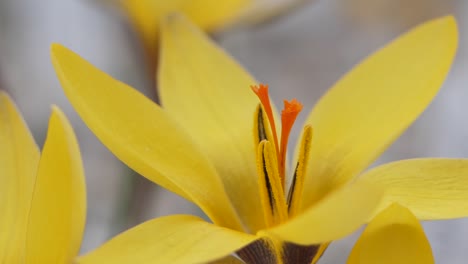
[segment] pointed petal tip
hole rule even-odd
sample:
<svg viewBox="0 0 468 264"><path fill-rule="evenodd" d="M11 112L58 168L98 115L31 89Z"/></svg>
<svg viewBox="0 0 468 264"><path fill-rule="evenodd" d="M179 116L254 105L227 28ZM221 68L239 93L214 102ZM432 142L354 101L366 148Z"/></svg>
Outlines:
<svg viewBox="0 0 468 264"><path fill-rule="evenodd" d="M445 23L449 26L457 28L457 21L455 17L456 16L449 14L451 15L442 16L444 17L439 18L439 21L443 21Z"/></svg>
<svg viewBox="0 0 468 264"><path fill-rule="evenodd" d="M450 28L457 29L457 21L454 15L448 14L448 15L437 17L426 21L419 24L420 27L425 26L431 25L433 26L437 25L441 26L445 28Z"/></svg>
<svg viewBox="0 0 468 264"><path fill-rule="evenodd" d="M52 43L50 47L50 54L52 61L55 67L58 61L63 61L64 56L65 57L74 56L79 56L77 53L63 45L59 43Z"/></svg>
<svg viewBox="0 0 468 264"><path fill-rule="evenodd" d="M64 113L57 105L53 104L52 106L51 104L51 109L50 120L56 120L56 119L60 121L60 123L65 124L67 124L67 126L70 126L69 120L68 119Z"/></svg>
<svg viewBox="0 0 468 264"><path fill-rule="evenodd" d="M451 15L445 15L447 16L440 17L429 21L429 22L422 24L422 26L429 24L434 28L434 31L440 31L437 33L442 34L446 34L448 40L451 40L453 44L454 50L455 51L458 45L458 34L459 36L458 28L458 24L456 19L455 16Z"/></svg>
<svg viewBox="0 0 468 264"><path fill-rule="evenodd" d="M182 34L173 34L176 32L186 32L186 31L194 33L198 32L202 32L195 24L192 20L183 14L178 12L172 12L163 18L161 24L161 28L162 38L168 38L167 35L176 38Z"/></svg>
<svg viewBox="0 0 468 264"><path fill-rule="evenodd" d="M58 43L52 43L50 46L51 57L52 55L53 57L63 50L67 49L62 45Z"/></svg>
<svg viewBox="0 0 468 264"><path fill-rule="evenodd" d="M452 31L454 35L455 38L458 38L458 24L457 20L454 15L447 15L435 20L435 22L442 24L447 28L445 29Z"/></svg>
<svg viewBox="0 0 468 264"><path fill-rule="evenodd" d="M49 107L51 107L51 114L62 115L63 115L63 111L58 106L54 104L53 104Z"/></svg>
<svg viewBox="0 0 468 264"><path fill-rule="evenodd" d="M51 109L50 120L54 120L52 119L59 121L62 127L65 127L66 133L70 135L76 140L76 136L73 128L70 121L67 116L60 107L54 104L52 106L51 104Z"/></svg>

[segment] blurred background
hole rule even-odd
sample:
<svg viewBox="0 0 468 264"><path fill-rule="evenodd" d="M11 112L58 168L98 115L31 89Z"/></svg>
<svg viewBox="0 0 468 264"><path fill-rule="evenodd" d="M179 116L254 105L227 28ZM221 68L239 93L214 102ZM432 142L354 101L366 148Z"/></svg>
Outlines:
<svg viewBox="0 0 468 264"><path fill-rule="evenodd" d="M59 42L74 50L106 72L138 89L155 99L154 81L148 73L144 51L133 28L110 0L0 0L0 88L8 91L16 101L39 144L43 144L51 104L58 104L71 119L80 143L86 171L88 194L88 210L87 225L82 252L89 251L119 232L153 217L177 213L200 213L194 206L139 176L119 162L91 133L78 117L67 101L55 76L49 57L49 47L52 42ZM258 80L269 84L274 101L279 105L282 99L300 98L307 113L327 89L356 63L375 50L405 31L425 20L453 13L458 21L460 32L459 49L455 63L443 88L429 108L376 163L412 157L468 157L468 74L464 73L468 65L468 0L318 0L305 2L298 8L266 22L251 26L235 27L215 35L215 39L247 68ZM424 223L437 263L466 263L468 258L468 219ZM358 235L331 244L320 263L344 263ZM278 0L263 1L266 6L275 4ZM306 118L304 113L298 122Z"/></svg>

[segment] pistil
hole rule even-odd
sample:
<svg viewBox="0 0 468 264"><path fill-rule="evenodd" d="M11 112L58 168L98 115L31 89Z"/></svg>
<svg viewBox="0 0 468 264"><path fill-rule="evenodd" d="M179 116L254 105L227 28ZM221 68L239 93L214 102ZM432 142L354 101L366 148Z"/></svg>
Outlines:
<svg viewBox="0 0 468 264"><path fill-rule="evenodd" d="M299 113L302 109L302 104L295 99L294 99L289 102L286 100L284 100L284 108L281 114L282 127L281 134L281 141L279 159L278 164L279 162L279 170L283 187L285 182L285 167L287 148L289 136L290 132L295 121Z"/></svg>

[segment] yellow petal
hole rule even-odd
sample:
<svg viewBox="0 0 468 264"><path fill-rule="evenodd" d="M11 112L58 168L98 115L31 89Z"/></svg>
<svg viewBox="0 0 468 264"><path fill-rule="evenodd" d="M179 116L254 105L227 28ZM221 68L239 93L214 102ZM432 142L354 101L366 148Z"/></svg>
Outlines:
<svg viewBox="0 0 468 264"><path fill-rule="evenodd" d="M52 50L52 59L63 88L70 101L78 113L93 132L115 155L130 167L151 180L199 205L215 223L237 229L241 228L239 223L221 182L215 170L204 156L192 142L187 134L159 107L134 89L112 78L99 70L73 52L59 45L53 45Z"/></svg>
<svg viewBox="0 0 468 264"><path fill-rule="evenodd" d="M172 14L163 26L161 57L159 76L159 90L163 107L181 123L189 131L195 140L209 156L222 178L229 196L247 226L253 231L264 227L257 182L256 180L255 148L252 136L252 115L256 110L258 100L249 87L257 82L226 54L183 17L177 14Z"/></svg>
<svg viewBox="0 0 468 264"><path fill-rule="evenodd" d="M186 215L174 215L150 220L115 237L94 251L78 259L78 263L86 264L99 263L111 263L115 264L124 263L169 263L173 264L198 263L204 263L210 261L219 259L232 253L257 239L257 237L218 226L208 223L197 217Z"/></svg>
<svg viewBox="0 0 468 264"><path fill-rule="evenodd" d="M162 0L122 0L121 3L124 10L128 15L132 23L136 30L140 35L149 53L155 55L156 53L159 29L161 19L168 14L177 11L185 14L199 26L206 30L212 30L217 29L238 15L238 14L251 0L225 0L221 1L215 0L172 0L168 1Z"/></svg>
<svg viewBox="0 0 468 264"><path fill-rule="evenodd" d="M40 160L33 195L27 230L26 251L26 263L71 263L73 258L78 254L83 234L86 215L86 199L84 174L78 144L71 126L63 113L58 108L53 107L49 123L49 129Z"/></svg>
<svg viewBox="0 0 468 264"><path fill-rule="evenodd" d="M387 207L392 203L396 202L408 208L420 219L448 219L468 216L468 159L442 159L415 159L405 160L389 163L375 168L364 174L358 178L380 185L386 190L380 210Z"/></svg>
<svg viewBox="0 0 468 264"><path fill-rule="evenodd" d="M15 105L6 93L0 91L0 216L0 259L4 263L21 263L24 258L24 244L26 233L27 220L40 153L29 130L22 117Z"/></svg>
<svg viewBox="0 0 468 264"><path fill-rule="evenodd" d="M308 173L305 185L305 205L309 205L334 188L344 183L359 173L371 163L413 122L432 100L443 82L453 60L457 45L457 26L453 17L444 17L423 24L401 36L360 63L337 83L319 102L305 122L315 128Z"/></svg>
<svg viewBox="0 0 468 264"><path fill-rule="evenodd" d="M379 204L384 193L379 188L364 181L361 181L354 184L346 185L332 193L316 204L282 225L276 227L265 231L268 234L279 237L280 239L302 245L322 244L334 240L342 238L358 229L361 225L365 224Z"/></svg>
<svg viewBox="0 0 468 264"><path fill-rule="evenodd" d="M393 204L378 215L372 220L366 228L354 247L348 259L348 264L396 264L433 264L434 262L430 245L418 220L408 209L397 204Z"/></svg>

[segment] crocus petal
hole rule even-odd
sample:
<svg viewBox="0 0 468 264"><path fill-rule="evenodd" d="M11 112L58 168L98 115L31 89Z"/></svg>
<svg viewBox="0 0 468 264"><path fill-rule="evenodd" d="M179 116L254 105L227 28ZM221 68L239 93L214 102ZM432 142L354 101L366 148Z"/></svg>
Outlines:
<svg viewBox="0 0 468 264"><path fill-rule="evenodd" d="M251 0L225 0L221 1L215 0L173 0L169 1L141 0L122 0L121 4L146 46L153 55L156 53L159 29L161 20L164 16L172 12L178 11L183 13L192 19L197 25L206 30L214 30L219 28L237 16L242 9L246 7Z"/></svg>
<svg viewBox="0 0 468 264"><path fill-rule="evenodd" d="M257 237L211 224L204 221L198 217L186 215L174 215L159 218L148 221L121 234L112 239L94 251L78 259L78 263L86 264L99 263L111 263L115 264L124 263L170 263L174 264L197 263L205 263L209 261L216 260L228 255L257 239Z"/></svg>
<svg viewBox="0 0 468 264"><path fill-rule="evenodd" d="M27 218L29 210L40 152L30 132L21 115L12 101L6 93L0 91L0 198L0 262L5 263L21 263L24 258L24 242L26 234Z"/></svg>
<svg viewBox="0 0 468 264"><path fill-rule="evenodd" d="M241 229L239 222L215 170L204 156L192 142L188 134L160 108L140 93L128 86L110 77L71 51L59 45L53 45L52 50L53 62L65 92L75 109L88 126L101 141L120 159L134 170L151 180L199 205L215 223L237 229Z"/></svg>
<svg viewBox="0 0 468 264"><path fill-rule="evenodd" d="M431 101L438 91L448 72L456 51L457 43L457 26L453 17L444 17L423 24L398 38L363 61L339 81L319 102L305 122L314 128L314 136L304 193L305 205L309 205L337 186L345 183L364 169L415 120Z"/></svg>
<svg viewBox="0 0 468 264"><path fill-rule="evenodd" d="M373 264L377 263L382 264L433 264L434 261L430 245L418 220L408 209L397 204L393 204L378 215L370 222L355 245L351 253L347 262L349 264Z"/></svg>
<svg viewBox="0 0 468 264"><path fill-rule="evenodd" d="M209 156L222 178L229 196L247 226L254 231L264 226L256 176L255 149L252 133L252 116L259 101L249 87L256 83L251 76L181 15L173 14L167 18L162 28L162 44L159 77L159 90L163 107L172 115L189 131L195 140Z"/></svg>
<svg viewBox="0 0 468 264"><path fill-rule="evenodd" d="M382 186L386 191L380 209L388 207L392 203L396 202L408 208L420 219L448 219L468 216L468 159L431 159L415 159L405 160L389 163L375 168L362 175L358 180L365 180Z"/></svg>
<svg viewBox="0 0 468 264"><path fill-rule="evenodd" d="M322 244L330 241L342 238L358 229L361 225L365 224L379 204L383 195L382 190L374 185L368 183L364 181L360 181L343 187L333 192L322 200L287 222L274 228L260 232L265 232L269 235L276 236L283 240L302 245Z"/></svg>
<svg viewBox="0 0 468 264"><path fill-rule="evenodd" d="M83 234L86 215L86 199L84 174L78 144L72 129L65 116L58 108L53 107L49 123L49 128L47 136L39 163L27 228L26 251L26 263L71 263L73 258L78 254Z"/></svg>

